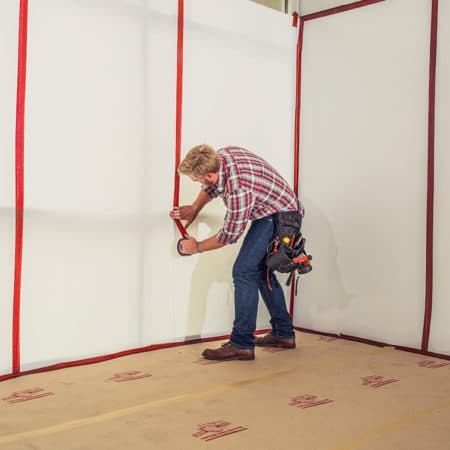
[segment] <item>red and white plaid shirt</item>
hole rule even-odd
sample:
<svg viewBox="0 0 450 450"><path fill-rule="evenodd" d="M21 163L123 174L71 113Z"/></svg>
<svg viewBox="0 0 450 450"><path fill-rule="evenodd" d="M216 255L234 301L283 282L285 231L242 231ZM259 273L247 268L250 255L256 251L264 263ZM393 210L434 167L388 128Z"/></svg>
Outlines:
<svg viewBox="0 0 450 450"><path fill-rule="evenodd" d="M226 209L226 213L223 227L216 236L219 241L224 244L235 243L245 230L248 220L256 220L276 213L280 211L299 211L303 216L303 209L296 195L282 176L268 163L260 157L245 149L237 147L227 147L217 151L221 161L217 185L211 186L203 186L202 188L211 198L222 196Z"/></svg>

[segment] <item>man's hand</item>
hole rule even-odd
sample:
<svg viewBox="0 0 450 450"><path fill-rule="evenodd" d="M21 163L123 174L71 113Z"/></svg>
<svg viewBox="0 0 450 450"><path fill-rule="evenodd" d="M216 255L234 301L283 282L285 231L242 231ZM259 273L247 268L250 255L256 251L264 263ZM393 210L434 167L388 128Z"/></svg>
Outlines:
<svg viewBox="0 0 450 450"><path fill-rule="evenodd" d="M174 207L170 213L170 217L175 220L186 220L185 228L187 228L195 219L199 213L199 209L194 207L193 205L183 205L185 206Z"/></svg>
<svg viewBox="0 0 450 450"><path fill-rule="evenodd" d="M200 252L199 245L196 239L190 236L189 235L186 239L182 239L180 242L180 247L179 249L182 253L191 255L192 254L198 253Z"/></svg>

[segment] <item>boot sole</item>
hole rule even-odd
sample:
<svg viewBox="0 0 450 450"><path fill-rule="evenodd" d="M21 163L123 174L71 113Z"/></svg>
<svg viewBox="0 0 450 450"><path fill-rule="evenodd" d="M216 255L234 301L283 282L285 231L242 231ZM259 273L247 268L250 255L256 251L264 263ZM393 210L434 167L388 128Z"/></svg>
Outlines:
<svg viewBox="0 0 450 450"><path fill-rule="evenodd" d="M248 357L236 356L225 358L217 358L204 355L201 356L205 359L218 361L222 361L241 360L247 360L245 361L251 360L255 360L255 357Z"/></svg>
<svg viewBox="0 0 450 450"><path fill-rule="evenodd" d="M294 349L296 348L296 344L276 344L278 343L270 344L261 344L255 343L255 346L262 347L271 347L289 349Z"/></svg>

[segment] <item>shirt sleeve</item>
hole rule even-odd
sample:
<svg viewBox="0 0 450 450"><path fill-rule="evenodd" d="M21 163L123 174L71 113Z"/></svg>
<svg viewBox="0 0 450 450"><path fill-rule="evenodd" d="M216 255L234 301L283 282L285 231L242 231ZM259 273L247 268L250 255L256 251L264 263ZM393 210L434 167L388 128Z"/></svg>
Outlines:
<svg viewBox="0 0 450 450"><path fill-rule="evenodd" d="M225 216L223 228L217 233L216 237L218 241L224 244L230 244L235 243L244 232L255 202L254 194L251 191L243 189L239 189L228 194L225 200L227 211Z"/></svg>
<svg viewBox="0 0 450 450"><path fill-rule="evenodd" d="M216 189L212 186L202 185L201 189L209 195L209 197L214 198L216 198L218 195L218 193Z"/></svg>

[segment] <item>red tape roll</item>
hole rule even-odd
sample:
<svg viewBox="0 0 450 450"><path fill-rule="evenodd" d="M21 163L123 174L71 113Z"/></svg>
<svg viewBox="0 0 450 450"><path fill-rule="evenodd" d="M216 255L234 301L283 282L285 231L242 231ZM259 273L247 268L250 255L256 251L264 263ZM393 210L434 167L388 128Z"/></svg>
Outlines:
<svg viewBox="0 0 450 450"><path fill-rule="evenodd" d="M178 240L177 245L177 250L181 257L182 256L190 256L192 255L188 253L184 253L181 248L182 242L186 240L185 238L182 238Z"/></svg>

